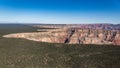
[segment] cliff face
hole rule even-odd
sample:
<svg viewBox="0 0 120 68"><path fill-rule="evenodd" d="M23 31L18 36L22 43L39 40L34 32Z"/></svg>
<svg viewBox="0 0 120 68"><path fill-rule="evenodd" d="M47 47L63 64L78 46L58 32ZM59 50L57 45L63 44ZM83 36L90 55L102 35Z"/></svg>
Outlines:
<svg viewBox="0 0 120 68"><path fill-rule="evenodd" d="M26 33L20 33L5 35L2 37L11 38L24 38L30 40L41 42L57 43L61 43L74 44L102 44L100 45L105 44L107 44L120 45L120 33L119 31L111 30L112 31L108 30L94 29L95 30L91 29L81 29L70 28L66 29L59 29L51 30L47 32L42 32Z"/></svg>
<svg viewBox="0 0 120 68"><path fill-rule="evenodd" d="M72 36L70 39L70 43L74 43L74 44L78 43L79 44L109 44L120 45L120 35L119 31L115 31L101 30L96 30L82 29L83 30L79 29L81 30L76 30L76 31Z"/></svg>

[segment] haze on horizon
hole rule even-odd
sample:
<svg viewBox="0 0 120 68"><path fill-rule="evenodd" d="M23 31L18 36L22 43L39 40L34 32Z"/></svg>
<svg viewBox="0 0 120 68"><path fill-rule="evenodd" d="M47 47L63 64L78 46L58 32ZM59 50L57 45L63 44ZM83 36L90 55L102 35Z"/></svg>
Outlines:
<svg viewBox="0 0 120 68"><path fill-rule="evenodd" d="M0 20L1 24L2 22L6 23L10 22L27 23L39 23L56 24L83 24L100 23L108 23L119 24L120 22L120 0L0 0Z"/></svg>

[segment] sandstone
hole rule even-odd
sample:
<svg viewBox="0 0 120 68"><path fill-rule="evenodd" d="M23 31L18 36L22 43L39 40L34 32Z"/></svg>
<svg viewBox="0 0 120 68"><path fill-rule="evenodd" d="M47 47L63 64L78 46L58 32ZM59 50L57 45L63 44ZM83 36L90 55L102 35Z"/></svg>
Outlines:
<svg viewBox="0 0 120 68"><path fill-rule="evenodd" d="M105 44L120 45L120 32L118 31L113 30L109 30L93 29L80 29L76 28L78 29L73 28L75 29L71 28L63 28L65 29L61 28L62 29L58 28L60 29L47 30L47 32L39 32L23 33L18 33L5 35L2 37L11 38L24 38L30 40L41 42L57 43L61 43L74 44L97 44L101 45Z"/></svg>

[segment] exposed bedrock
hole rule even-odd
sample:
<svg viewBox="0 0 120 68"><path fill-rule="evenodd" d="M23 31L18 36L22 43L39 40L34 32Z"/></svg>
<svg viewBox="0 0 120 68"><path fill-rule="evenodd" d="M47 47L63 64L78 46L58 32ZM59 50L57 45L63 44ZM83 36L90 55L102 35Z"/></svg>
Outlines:
<svg viewBox="0 0 120 68"><path fill-rule="evenodd" d="M102 44L100 45L105 44L107 44L120 45L120 32L118 31L113 30L109 31L111 30L107 30L93 29L95 30L91 29L80 29L71 28L67 29L60 29L56 30L58 29L51 31L53 30L51 30L47 32L41 32L25 33L21 33L11 34L5 35L2 37L11 38L24 38L30 40L42 42L57 43L61 43L76 44Z"/></svg>

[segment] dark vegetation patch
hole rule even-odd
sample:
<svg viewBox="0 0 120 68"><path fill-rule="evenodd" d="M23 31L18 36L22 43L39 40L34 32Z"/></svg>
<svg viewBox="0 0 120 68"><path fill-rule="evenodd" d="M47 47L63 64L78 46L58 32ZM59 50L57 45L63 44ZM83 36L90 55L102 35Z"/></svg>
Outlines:
<svg viewBox="0 0 120 68"><path fill-rule="evenodd" d="M81 45L73 44L75 45L63 44L51 43L35 42L23 39L9 39L1 37L0 38L0 68L120 68L120 48L119 46L105 45L101 46L97 45ZM29 27L31 26L21 25L0 25L0 36L11 33L24 32L35 32L37 28Z"/></svg>

